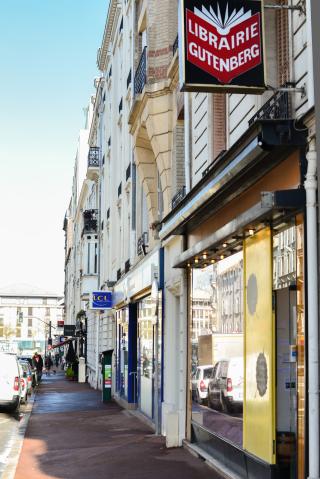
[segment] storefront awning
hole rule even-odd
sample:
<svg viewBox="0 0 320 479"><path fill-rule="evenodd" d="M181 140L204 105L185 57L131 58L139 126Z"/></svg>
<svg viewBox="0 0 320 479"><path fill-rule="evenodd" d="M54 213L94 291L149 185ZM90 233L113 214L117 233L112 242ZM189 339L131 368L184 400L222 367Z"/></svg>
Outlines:
<svg viewBox="0 0 320 479"><path fill-rule="evenodd" d="M163 220L160 235L161 241L173 235L186 234L196 226L205 221L220 209L253 185L292 152L306 145L305 132L296 129L293 120L260 120L251 126L243 136L227 151L214 161L202 179Z"/></svg>
<svg viewBox="0 0 320 479"><path fill-rule="evenodd" d="M271 224L275 229L281 227L287 217L292 215L294 211L301 211L305 204L305 191L302 189L296 189L271 192L265 192L261 194L261 201L207 237L203 240L198 242L178 256L173 266L175 268L185 268L191 266L191 261L196 258L197 262L193 262L192 266L201 268L213 262L217 261L228 254L232 254L242 249L242 244L245 237L250 235L265 227L266 224Z"/></svg>
<svg viewBox="0 0 320 479"><path fill-rule="evenodd" d="M75 340L77 338L68 338L68 339L59 343L55 344L52 345L52 349L59 348L57 347L62 347L70 343L70 342Z"/></svg>

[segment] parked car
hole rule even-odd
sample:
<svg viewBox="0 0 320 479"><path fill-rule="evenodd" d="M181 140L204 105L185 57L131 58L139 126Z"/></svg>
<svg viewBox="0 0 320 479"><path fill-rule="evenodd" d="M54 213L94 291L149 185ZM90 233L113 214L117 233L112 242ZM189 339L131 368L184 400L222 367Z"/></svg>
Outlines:
<svg viewBox="0 0 320 479"><path fill-rule="evenodd" d="M204 365L202 366L198 366L192 378L192 398L200 404L204 404L207 400L208 394L208 383L212 373L213 367L212 365Z"/></svg>
<svg viewBox="0 0 320 479"><path fill-rule="evenodd" d="M27 387L27 395L31 395L32 391L33 376L32 373L29 362L27 361L19 360L20 365L22 366L23 372L23 377L26 381Z"/></svg>
<svg viewBox="0 0 320 479"><path fill-rule="evenodd" d="M20 356L19 359L21 361L25 361L29 363L32 374L32 386L34 387L38 384L37 369L35 368L31 357L27 356Z"/></svg>
<svg viewBox="0 0 320 479"><path fill-rule="evenodd" d="M21 394L20 372L18 360L16 355L2 352L0 352L0 407L4 407L11 411L11 412L15 412L19 410L21 398L20 394Z"/></svg>
<svg viewBox="0 0 320 479"><path fill-rule="evenodd" d="M21 404L26 404L28 397L27 383L27 379L28 378L24 377L24 371L21 363L19 362L20 382L21 386L20 393L20 398Z"/></svg>
<svg viewBox="0 0 320 479"><path fill-rule="evenodd" d="M213 368L211 378L208 384L208 406L215 409L221 410L225 412L232 412L236 410L242 410L243 404L243 386L244 382L243 363L243 357L234 357L234 358L218 361Z"/></svg>

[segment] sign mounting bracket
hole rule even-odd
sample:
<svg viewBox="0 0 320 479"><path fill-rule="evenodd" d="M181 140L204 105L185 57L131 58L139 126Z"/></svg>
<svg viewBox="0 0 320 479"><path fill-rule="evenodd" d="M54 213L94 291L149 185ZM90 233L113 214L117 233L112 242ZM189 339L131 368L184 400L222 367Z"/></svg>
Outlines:
<svg viewBox="0 0 320 479"><path fill-rule="evenodd" d="M302 14L306 15L305 6L301 4L299 5L279 5L267 4L269 5L264 5L264 9L284 10L299 11L301 15Z"/></svg>

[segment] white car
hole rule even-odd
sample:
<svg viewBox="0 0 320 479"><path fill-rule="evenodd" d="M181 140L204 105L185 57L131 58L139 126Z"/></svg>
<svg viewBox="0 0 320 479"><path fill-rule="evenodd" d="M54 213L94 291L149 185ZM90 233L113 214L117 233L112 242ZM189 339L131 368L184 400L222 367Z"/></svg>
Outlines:
<svg viewBox="0 0 320 479"><path fill-rule="evenodd" d="M200 405L207 401L208 393L208 383L212 373L213 365L204 365L202 366L198 366L192 378L192 395L193 399L197 401Z"/></svg>
<svg viewBox="0 0 320 479"><path fill-rule="evenodd" d="M11 412L15 412L19 410L21 399L21 387L19 363L15 354L12 354L0 352L0 407L4 407L11 411Z"/></svg>

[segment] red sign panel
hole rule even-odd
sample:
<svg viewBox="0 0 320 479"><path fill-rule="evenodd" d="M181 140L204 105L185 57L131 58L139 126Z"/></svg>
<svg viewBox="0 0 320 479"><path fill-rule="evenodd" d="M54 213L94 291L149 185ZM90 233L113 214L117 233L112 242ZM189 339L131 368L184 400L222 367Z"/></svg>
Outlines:
<svg viewBox="0 0 320 479"><path fill-rule="evenodd" d="M262 2L255 0L230 0L226 1L216 0L181 0L183 5L183 34L180 49L182 64L180 70L184 90L195 91L234 91L261 93L265 90L262 16Z"/></svg>

